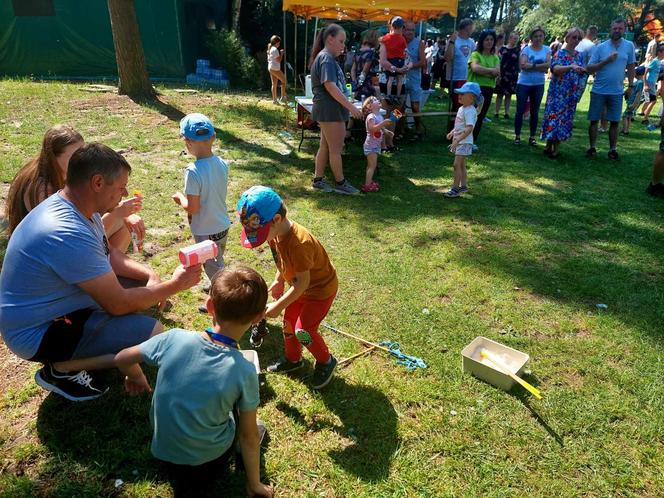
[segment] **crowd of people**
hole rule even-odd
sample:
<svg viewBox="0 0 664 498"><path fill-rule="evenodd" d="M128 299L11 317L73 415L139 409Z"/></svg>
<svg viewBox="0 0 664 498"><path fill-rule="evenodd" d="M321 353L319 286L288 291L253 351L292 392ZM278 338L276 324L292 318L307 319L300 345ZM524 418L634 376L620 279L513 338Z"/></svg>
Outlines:
<svg viewBox="0 0 664 498"><path fill-rule="evenodd" d="M524 142L533 147L544 141L543 155L554 160L561 157L560 145L571 138L577 107L591 76L587 157L592 158L598 154L598 133L608 132L607 159L619 160L618 146L619 126L623 122L622 134L626 136L641 104L644 124L651 131L661 127L649 120L661 93L664 74L664 45L655 39L648 46L643 63L637 67L635 44L625 39L626 23L622 18L612 21L607 40L598 41L598 27L590 26L586 30L573 26L549 45L545 44L548 34L540 27L536 27L522 40L518 32L498 33L492 29L483 29L474 40L475 23L470 19L460 19L456 31L446 38L423 41L415 35L415 24L396 16L389 21L387 34L381 38L371 29L364 34L361 47L353 56L350 74L354 98L362 102L365 112L361 115L344 90L346 81L341 59L345 51L346 32L339 26L332 23L320 31L312 48L310 66L313 84L313 119L321 125L321 142L316 158L313 188L327 192L350 194L376 192L380 186L373 180L378 154L398 150L391 139L403 137L403 123L393 119L376 129L376 116L382 113L391 116L396 108L403 115L408 100L415 125L411 140L419 140L423 134L420 105L424 91L434 88L440 81L441 94L448 92L451 103L451 113L447 128L452 142L456 133L460 133L459 120L467 123L469 112L462 110L460 89L469 82L478 84L480 95L473 99L478 113L472 124L471 154L478 151L483 123L488 122L494 94L496 95L494 119L511 119L510 113L512 96L516 97L513 145L522 145L522 129L527 120L528 136ZM358 190L344 176L341 155L350 117L365 120L367 135L364 148L367 159L366 183ZM382 112L375 112L369 97L380 99ZM334 184L328 183L324 174L328 163L334 177ZM469 188L455 183L446 195L457 198L457 187ZM544 113L540 120L540 107L544 99ZM623 99L628 103L623 113ZM659 188L651 193L659 196Z"/></svg>

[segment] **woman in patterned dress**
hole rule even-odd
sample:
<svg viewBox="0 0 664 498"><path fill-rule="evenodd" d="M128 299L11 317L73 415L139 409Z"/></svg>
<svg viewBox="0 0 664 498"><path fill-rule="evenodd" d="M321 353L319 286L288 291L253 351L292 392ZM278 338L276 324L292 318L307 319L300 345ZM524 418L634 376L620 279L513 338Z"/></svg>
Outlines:
<svg viewBox="0 0 664 498"><path fill-rule="evenodd" d="M545 155L553 159L559 157L559 146L561 141L565 141L571 137L574 117L576 110L580 79L585 72L582 57L575 49L578 43L583 39L584 33L579 27L573 27L568 30L564 39L565 43L556 53L552 59L551 66L552 77L549 86L542 125L542 139L546 141Z"/></svg>
<svg viewBox="0 0 664 498"><path fill-rule="evenodd" d="M504 117L509 119L509 112L512 95L516 93L516 87L519 71L519 59L520 53L519 36L517 32L513 32L509 35L507 45L503 45L497 52L501 60L500 67L500 77L496 86L496 104L494 117L499 118L500 110L504 97L504 102L505 110Z"/></svg>

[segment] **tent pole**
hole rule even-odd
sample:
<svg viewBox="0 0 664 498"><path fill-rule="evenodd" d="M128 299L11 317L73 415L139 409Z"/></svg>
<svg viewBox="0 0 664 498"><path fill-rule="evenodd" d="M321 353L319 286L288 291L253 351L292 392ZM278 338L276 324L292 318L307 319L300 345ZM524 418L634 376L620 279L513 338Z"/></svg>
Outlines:
<svg viewBox="0 0 664 498"><path fill-rule="evenodd" d="M423 23L423 21L420 21L419 37L421 41L422 39Z"/></svg>
<svg viewBox="0 0 664 498"><path fill-rule="evenodd" d="M297 88L298 73L297 62L297 27L298 17L295 13L294 18L294 53L293 57L294 65L294 83L293 88L295 92Z"/></svg>
<svg viewBox="0 0 664 498"><path fill-rule="evenodd" d="M448 62L446 65L446 74L449 84L448 110L451 114L454 87L453 83L451 79L452 71L452 67ZM454 122L455 117L450 114L448 117L448 129L450 125L449 122ZM458 15L454 19L454 25L453 32L456 32L457 27Z"/></svg>
<svg viewBox="0 0 664 498"><path fill-rule="evenodd" d="M305 42L303 60L303 71L306 76L307 73L307 62L308 40L308 26L309 20L310 19L306 18L305 23Z"/></svg>
<svg viewBox="0 0 664 498"><path fill-rule="evenodd" d="M286 77L286 81L288 80L287 61L287 42L286 19L286 15L287 11L283 11L282 22L282 28L283 38L282 43L283 47L283 53L285 58L284 63L284 73Z"/></svg>

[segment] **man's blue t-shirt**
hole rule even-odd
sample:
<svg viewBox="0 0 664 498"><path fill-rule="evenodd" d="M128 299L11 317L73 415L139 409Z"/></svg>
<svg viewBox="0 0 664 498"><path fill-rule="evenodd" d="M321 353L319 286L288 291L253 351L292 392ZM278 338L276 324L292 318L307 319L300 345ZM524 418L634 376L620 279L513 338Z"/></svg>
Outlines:
<svg viewBox="0 0 664 498"><path fill-rule="evenodd" d="M474 40L471 38L465 38L457 37L454 43L454 57L452 63L451 81L463 81L467 80L468 70L468 63L470 55L475 49L476 45Z"/></svg>
<svg viewBox="0 0 664 498"><path fill-rule="evenodd" d="M153 429L151 452L156 458L176 464L199 465L218 458L232 445L235 432L235 424L230 414L235 404L240 412L254 411L259 406L259 393L258 378L254 365L245 359L240 351L210 342L198 333L177 328L153 337L139 346L142 357L147 364L159 367L152 402L150 416Z"/></svg>
<svg viewBox="0 0 664 498"><path fill-rule="evenodd" d="M209 157L197 160L193 163L189 164L185 171L185 195L194 195L200 197L200 211L191 217L191 230L194 235L212 235L217 234L227 229L231 226L226 203L229 167L220 157L214 155Z"/></svg>
<svg viewBox="0 0 664 498"><path fill-rule="evenodd" d="M19 357L29 359L36 353L46 330L54 319L80 309L97 306L96 302L76 284L95 278L112 271L109 259L109 251L100 214L95 213L91 219L86 218L73 204L56 193L37 206L24 218L10 237L0 276L0 331L7 346Z"/></svg>
<svg viewBox="0 0 664 498"><path fill-rule="evenodd" d="M421 42L420 38L414 37L407 45L407 49L406 49L410 62L414 64L420 62L419 58ZM422 68L418 67L408 71L407 76L408 86L416 88L421 85L421 80Z"/></svg>
<svg viewBox="0 0 664 498"><path fill-rule="evenodd" d="M622 95L624 92L624 83L626 66L635 63L635 56L634 45L629 41L621 38L619 45L616 47L612 40L608 40L598 45L593 52L588 63L589 65L596 64L604 60L615 51L618 55L616 60L604 66L595 73L593 85L591 92L604 95Z"/></svg>

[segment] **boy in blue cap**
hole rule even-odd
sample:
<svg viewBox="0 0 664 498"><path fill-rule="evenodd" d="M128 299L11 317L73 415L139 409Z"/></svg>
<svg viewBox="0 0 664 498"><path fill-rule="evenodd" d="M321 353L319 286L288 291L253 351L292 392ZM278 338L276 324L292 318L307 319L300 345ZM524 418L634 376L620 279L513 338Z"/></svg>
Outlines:
<svg viewBox="0 0 664 498"><path fill-rule="evenodd" d="M219 250L217 258L206 261L203 267L210 281L215 273L224 267L223 253L226 245L228 230L231 224L227 211L226 201L229 169L227 163L213 153L212 148L216 135L214 126L208 117L199 113L192 113L185 116L180 122L180 134L183 138L188 152L194 156L197 160L187 166L184 176L184 194L178 191L172 197L175 202L183 207L187 213L192 233L196 242L211 240L217 244Z"/></svg>
<svg viewBox="0 0 664 498"><path fill-rule="evenodd" d="M472 132L477 121L478 112L476 108L476 103L481 104L481 91L479 85L474 82L467 82L460 88L454 90L459 96L459 101L461 105L457 112L453 130L447 134L447 139L453 141L449 147L450 151L455 154L454 167L454 182L452 187L444 195L449 198L456 198L462 193L468 192L467 180L466 157L472 155L473 143L473 136Z"/></svg>
<svg viewBox="0 0 664 498"><path fill-rule="evenodd" d="M275 300L267 306L265 317L276 318L284 312L283 332L285 354L266 368L268 372L287 373L303 367L302 354L303 344L312 354L316 360L312 383L313 389L321 389L329 383L338 362L329 352L324 340L318 331L318 327L329 311L337 293L338 283L336 271L322 245L310 232L300 225L288 219L286 207L277 193L268 187L254 186L243 193L237 204L238 216L242 224L241 242L244 247L255 248L268 241L277 269L275 279L268 289ZM285 282L291 287L285 292Z"/></svg>

